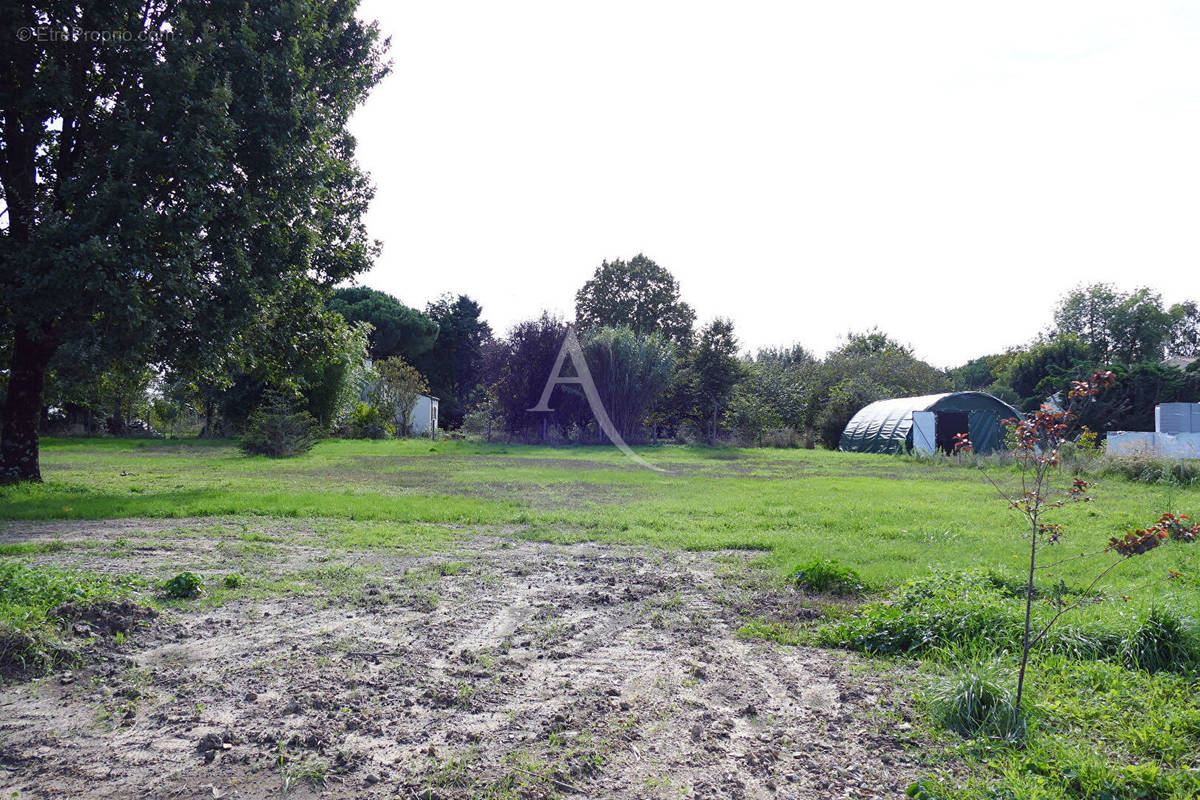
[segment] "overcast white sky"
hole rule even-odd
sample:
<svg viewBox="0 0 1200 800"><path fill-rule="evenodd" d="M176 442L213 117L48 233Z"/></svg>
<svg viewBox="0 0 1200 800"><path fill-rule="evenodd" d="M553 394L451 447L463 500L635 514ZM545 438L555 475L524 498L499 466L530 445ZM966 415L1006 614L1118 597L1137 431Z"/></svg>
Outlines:
<svg viewBox="0 0 1200 800"><path fill-rule="evenodd" d="M602 260L644 253L673 272L701 320L732 316L744 348L797 342L823 353L847 330L877 325L942 367L1025 341L1048 324L1053 301L1021 280L1034 277L1054 296L1083 280L1154 286L1171 302L1200 294L1200 5L1145 0L981 3L947 2L538 2L366 0L361 11L392 37L393 71L353 120L361 160L378 190L367 224L384 251L362 282L418 307L445 291L471 294L497 332L546 308L572 316L574 293Z"/></svg>

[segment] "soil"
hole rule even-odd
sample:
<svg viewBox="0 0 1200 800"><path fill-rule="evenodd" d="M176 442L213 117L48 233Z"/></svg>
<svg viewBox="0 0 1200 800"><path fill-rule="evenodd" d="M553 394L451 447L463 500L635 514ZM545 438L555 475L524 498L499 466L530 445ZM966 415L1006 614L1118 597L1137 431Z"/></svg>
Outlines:
<svg viewBox="0 0 1200 800"><path fill-rule="evenodd" d="M345 578L318 591L246 591L214 607L200 600L171 605L155 618L128 608L61 609L61 616L100 643L86 667L0 687L0 791L5 797L170 798L360 797L365 798L848 798L897 797L924 772L895 677L848 654L739 638L735 633L750 617L797 623L818 613L813 599L780 587L743 552L693 553L590 543L560 545L463 530L438 552L412 555L391 550L335 551L303 539L293 524L279 544L254 555L263 574L319 565ZM151 529L153 523L103 523L8 526L4 541L86 538L93 544ZM148 535L144 569L198 559L212 568L213 546L199 520L186 535ZM143 563L93 546L60 551L37 559L118 572Z"/></svg>

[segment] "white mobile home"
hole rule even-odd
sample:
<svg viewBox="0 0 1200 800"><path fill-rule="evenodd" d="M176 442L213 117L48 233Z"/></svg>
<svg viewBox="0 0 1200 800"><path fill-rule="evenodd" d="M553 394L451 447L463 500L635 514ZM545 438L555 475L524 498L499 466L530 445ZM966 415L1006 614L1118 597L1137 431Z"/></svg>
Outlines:
<svg viewBox="0 0 1200 800"><path fill-rule="evenodd" d="M439 401L437 397L421 394L417 399L411 418L410 433L417 436L426 435L432 437L436 434L438 427L438 411Z"/></svg>

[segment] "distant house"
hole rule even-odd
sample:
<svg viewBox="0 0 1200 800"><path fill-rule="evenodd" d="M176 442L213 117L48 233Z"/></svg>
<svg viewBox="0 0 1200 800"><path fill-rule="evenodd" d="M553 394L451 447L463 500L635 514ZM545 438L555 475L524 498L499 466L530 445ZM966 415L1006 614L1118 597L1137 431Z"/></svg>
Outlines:
<svg viewBox="0 0 1200 800"><path fill-rule="evenodd" d="M396 431L402 435L434 436L438 429L439 398L433 396L419 393L410 417L410 423L408 432ZM371 386L364 382L360 391L360 401L369 403ZM373 365L373 359L367 358L364 365L369 371ZM398 428L402 421L401 415L398 414L394 422Z"/></svg>
<svg viewBox="0 0 1200 800"><path fill-rule="evenodd" d="M410 434L420 436L427 435L431 437L435 435L438 429L438 421L439 399L430 395L420 394L413 411L410 427Z"/></svg>
<svg viewBox="0 0 1200 800"><path fill-rule="evenodd" d="M952 452L956 435L967 434L975 452L987 453L1004 447L1004 419L1021 419L1021 414L1013 407L993 396L982 392L955 392L951 393L881 400L864 407L848 423L840 439L839 450L857 452L882 453L899 453L914 451L919 453Z"/></svg>

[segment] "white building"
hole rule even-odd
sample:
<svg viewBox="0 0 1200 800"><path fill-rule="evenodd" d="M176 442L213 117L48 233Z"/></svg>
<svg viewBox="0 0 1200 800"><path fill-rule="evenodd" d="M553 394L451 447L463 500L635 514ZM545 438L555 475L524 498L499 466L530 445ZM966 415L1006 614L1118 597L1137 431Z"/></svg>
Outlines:
<svg viewBox="0 0 1200 800"><path fill-rule="evenodd" d="M438 412L439 402L438 398L430 395L420 394L417 399L410 418L409 430L406 434L398 430L403 421L399 414L394 421L400 435L434 436L438 429ZM364 383L360 391L360 401L369 402L371 385ZM368 357L365 361L366 370L371 370L374 360Z"/></svg>
<svg viewBox="0 0 1200 800"><path fill-rule="evenodd" d="M1117 456L1146 455L1185 459L1200 459L1200 403L1164 403L1155 407L1155 432L1110 432L1107 437L1107 452Z"/></svg>
<svg viewBox="0 0 1200 800"><path fill-rule="evenodd" d="M433 438L438 428L438 415L439 401L437 397L421 394L417 399L411 418L410 433L417 436L427 435Z"/></svg>

